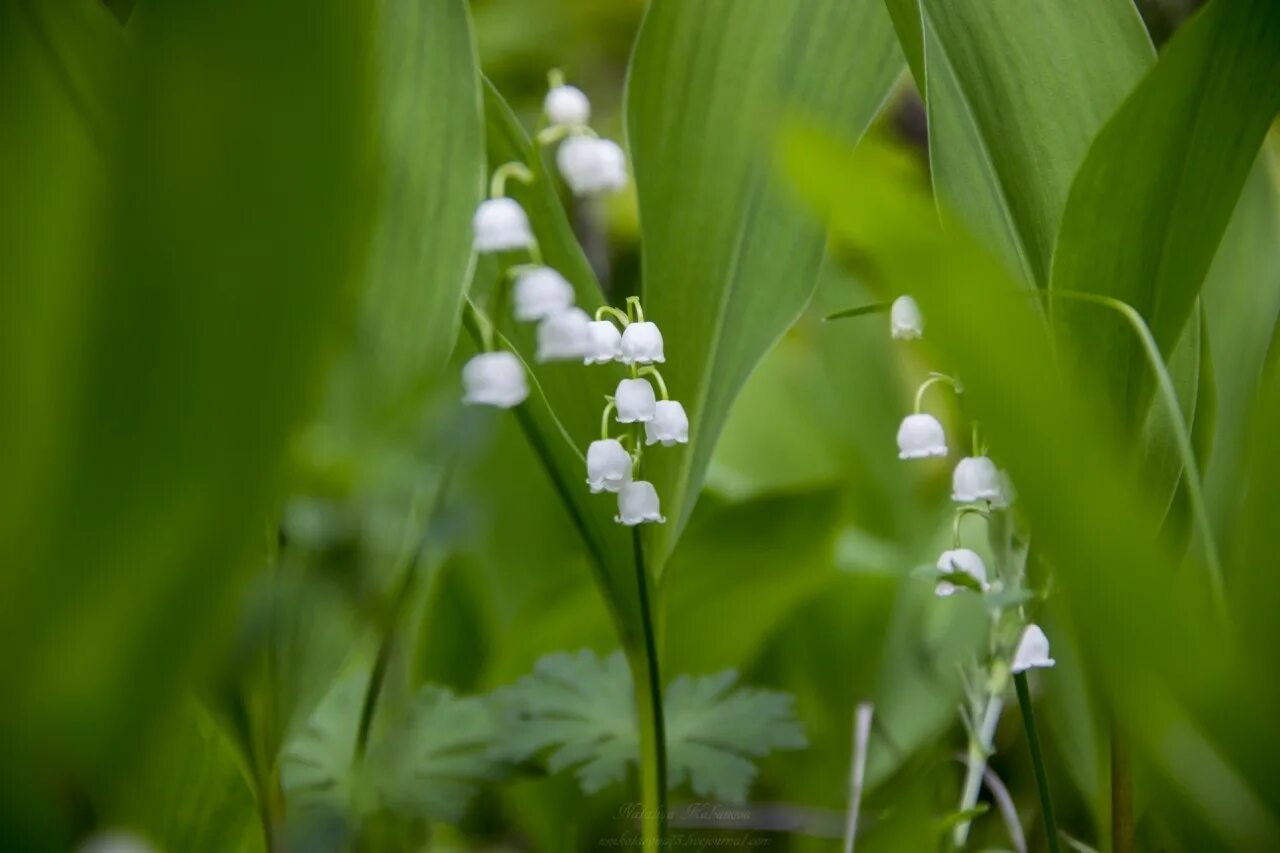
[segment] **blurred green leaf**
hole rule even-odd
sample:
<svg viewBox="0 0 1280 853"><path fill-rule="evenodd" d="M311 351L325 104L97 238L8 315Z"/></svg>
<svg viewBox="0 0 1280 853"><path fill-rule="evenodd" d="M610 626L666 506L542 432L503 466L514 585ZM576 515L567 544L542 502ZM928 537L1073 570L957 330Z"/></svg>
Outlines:
<svg viewBox="0 0 1280 853"><path fill-rule="evenodd" d="M697 4L658 0L650 4L637 41L628 81L627 124L643 228L643 297L647 317L664 329L666 363L660 366L672 394L684 404L692 427L688 446L646 454L644 475L655 483L670 522L647 533L660 572L690 514L730 405L757 361L795 319L813 292L823 253L822 228L785 198L768 166L778 122L787 113L822 116L847 139L856 139L870 122L902 68L889 20L878 0L814 0L807 2L711 0Z"/></svg>

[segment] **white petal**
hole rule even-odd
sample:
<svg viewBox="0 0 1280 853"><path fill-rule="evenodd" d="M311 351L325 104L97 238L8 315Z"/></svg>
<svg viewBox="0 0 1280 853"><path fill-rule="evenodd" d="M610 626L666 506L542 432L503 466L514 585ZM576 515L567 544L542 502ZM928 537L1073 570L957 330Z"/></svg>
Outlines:
<svg viewBox="0 0 1280 853"><path fill-rule="evenodd" d="M574 305L574 293L572 285L557 271L548 267L537 267L519 274L514 286L514 314L518 320L527 321L541 320L567 310Z"/></svg>
<svg viewBox="0 0 1280 853"><path fill-rule="evenodd" d="M620 442L615 439L603 439L592 442L588 449L587 457L588 483L593 493L598 493L603 491L618 492L625 483L631 479L632 469L632 459Z"/></svg>
<svg viewBox="0 0 1280 853"><path fill-rule="evenodd" d="M475 355L463 366L462 375L464 390L464 403L493 406L500 408L511 408L523 402L528 397L528 388L524 366L514 354L506 351L497 351Z"/></svg>
<svg viewBox="0 0 1280 853"><path fill-rule="evenodd" d="M636 322L628 325L622 333L621 350L621 361L626 364L639 364L660 363L665 362L663 338L656 324L651 322Z"/></svg>
<svg viewBox="0 0 1280 853"><path fill-rule="evenodd" d="M980 555L966 547L944 551L940 556L936 565L937 569L940 573L949 574L961 572L970 576L984 590L988 588L986 566Z"/></svg>
<svg viewBox="0 0 1280 853"><path fill-rule="evenodd" d="M610 140L581 136L572 136L562 142L557 152L556 162L562 176L575 196L586 196L616 191L625 187L627 178L625 155L620 146Z"/></svg>
<svg viewBox="0 0 1280 853"><path fill-rule="evenodd" d="M619 513L615 518L616 522L629 526L650 522L662 523L666 520L660 513L659 500L654 486L646 481L632 481L623 485L618 494Z"/></svg>
<svg viewBox="0 0 1280 853"><path fill-rule="evenodd" d="M953 500L960 502L989 501L996 506L1003 506L1006 502L998 469L988 457L965 457L957 465L953 474Z"/></svg>
<svg viewBox="0 0 1280 853"><path fill-rule="evenodd" d="M584 364L602 364L614 361L619 357L621 350L621 334L613 322L606 320L591 321L589 329L589 342L587 351L584 357Z"/></svg>
<svg viewBox="0 0 1280 853"><path fill-rule="evenodd" d="M474 245L477 252L495 252L527 248L535 242L527 217L521 206L513 199L503 197L486 200L479 205L473 219Z"/></svg>
<svg viewBox="0 0 1280 853"><path fill-rule="evenodd" d="M923 318L917 303L910 295L901 295L893 302L890 309L891 327L891 334L893 339L918 339L922 337L924 324Z"/></svg>
<svg viewBox="0 0 1280 853"><path fill-rule="evenodd" d="M668 447L681 443L688 443L688 419L682 404L677 401L664 400L656 402L653 420L645 423L646 445L658 443Z"/></svg>
<svg viewBox="0 0 1280 853"><path fill-rule="evenodd" d="M550 124L571 127L578 127L586 125L590 118L590 103L586 95L576 87L568 85L560 85L549 90L544 101L544 112Z"/></svg>
<svg viewBox="0 0 1280 853"><path fill-rule="evenodd" d="M947 452L944 430L940 422L933 415L923 414L912 414L903 419L897 434L900 459L913 459L945 456Z"/></svg>
<svg viewBox="0 0 1280 853"><path fill-rule="evenodd" d="M1012 672L1016 674L1032 668L1043 668L1055 666L1056 661L1049 657L1049 641L1041 628L1034 624L1030 624L1024 630L1019 641L1011 668Z"/></svg>
<svg viewBox="0 0 1280 853"><path fill-rule="evenodd" d="M643 378L621 380L615 393L615 401L618 423L647 422L653 420L656 409L656 397L651 384Z"/></svg>
<svg viewBox="0 0 1280 853"><path fill-rule="evenodd" d="M537 361L542 362L558 360L579 360L587 353L590 343L590 317L584 310L575 307L559 312L548 317L539 324L537 334Z"/></svg>

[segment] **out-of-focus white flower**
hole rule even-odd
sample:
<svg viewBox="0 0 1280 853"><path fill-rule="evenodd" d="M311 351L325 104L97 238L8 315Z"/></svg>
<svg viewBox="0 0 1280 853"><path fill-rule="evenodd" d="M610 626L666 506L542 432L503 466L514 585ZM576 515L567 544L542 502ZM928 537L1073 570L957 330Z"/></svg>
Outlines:
<svg viewBox="0 0 1280 853"><path fill-rule="evenodd" d="M1034 624L1030 624L1024 629L1016 649L1011 671L1015 674L1021 673L1032 668L1045 668L1054 666L1056 661L1049 657L1049 641L1041 628Z"/></svg>
<svg viewBox="0 0 1280 853"><path fill-rule="evenodd" d="M652 386L645 378L624 379L619 382L615 394L615 401L618 423L648 422L654 419L656 408L656 397Z"/></svg>
<svg viewBox="0 0 1280 853"><path fill-rule="evenodd" d="M464 403L510 408L522 403L529 395L524 366L513 353L505 351L480 353L473 357L463 366L462 375L464 390Z"/></svg>
<svg viewBox="0 0 1280 853"><path fill-rule="evenodd" d="M966 547L943 551L937 562L937 569L940 573L947 574L961 572L970 576L985 591L988 587L986 566L980 555ZM935 587L935 593L939 596L950 596L957 590L957 586L946 580L940 580Z"/></svg>
<svg viewBox="0 0 1280 853"><path fill-rule="evenodd" d="M597 320L591 322L589 329L589 343L587 351L584 357L584 364L602 364L614 361L619 358L621 351L621 334L616 325L608 320Z"/></svg>
<svg viewBox="0 0 1280 853"><path fill-rule="evenodd" d="M620 360L626 364L636 364L661 363L665 361L662 335L656 324L652 322L643 321L628 324L622 334Z"/></svg>
<svg viewBox="0 0 1280 853"><path fill-rule="evenodd" d="M669 447L679 443L688 443L689 419L681 403L669 400L656 401L653 420L645 423L646 445L651 445L659 442L664 446Z"/></svg>
<svg viewBox="0 0 1280 853"><path fill-rule="evenodd" d="M539 324L537 332L537 350L536 357L539 362L559 360L579 359L584 357L590 347L590 316L580 308L570 308L547 317Z"/></svg>
<svg viewBox="0 0 1280 853"><path fill-rule="evenodd" d="M563 141L558 148L556 160L560 172L574 196L585 196L619 191L627 185L626 155L618 144L610 140L584 136L571 136Z"/></svg>
<svg viewBox="0 0 1280 853"><path fill-rule="evenodd" d="M574 293L572 285L557 271L548 267L535 267L519 274L514 285L514 313L517 320L528 321L541 320L567 310L574 304Z"/></svg>
<svg viewBox="0 0 1280 853"><path fill-rule="evenodd" d="M662 523L666 520L660 513L659 500L656 490L650 481L629 481L623 485L618 493L619 514L615 518L616 522L629 526L633 526L646 522Z"/></svg>
<svg viewBox="0 0 1280 853"><path fill-rule="evenodd" d="M922 338L924 323L923 317L916 301L910 295L901 295L893 302L890 309L891 329L892 338L906 340Z"/></svg>
<svg viewBox="0 0 1280 853"><path fill-rule="evenodd" d="M527 217L520 204L511 198L501 197L483 201L478 207L473 219L474 247L477 252L494 252L527 248L535 242Z"/></svg>
<svg viewBox="0 0 1280 853"><path fill-rule="evenodd" d="M569 85L558 85L549 90L544 100L544 113L551 125L574 127L584 126L589 122L591 112L589 99L579 88Z"/></svg>
<svg viewBox="0 0 1280 853"><path fill-rule="evenodd" d="M900 460L947 456L947 451L944 429L941 424L934 416L927 414L912 414L904 418L897 433Z"/></svg>
<svg viewBox="0 0 1280 853"><path fill-rule="evenodd" d="M1006 502L1001 483L1000 473L992 461L987 456L965 457L957 465L953 474L953 500L958 502L989 501L996 506L1003 506Z"/></svg>
<svg viewBox="0 0 1280 853"><path fill-rule="evenodd" d="M604 491L618 492L626 482L630 481L632 474L632 459L620 442L615 439L603 439L592 442L589 446L586 459L588 476L587 482L593 494Z"/></svg>
<svg viewBox="0 0 1280 853"><path fill-rule="evenodd" d="M98 833L85 840L77 849L77 853L155 853L155 848L144 839L137 835L123 831L113 830Z"/></svg>

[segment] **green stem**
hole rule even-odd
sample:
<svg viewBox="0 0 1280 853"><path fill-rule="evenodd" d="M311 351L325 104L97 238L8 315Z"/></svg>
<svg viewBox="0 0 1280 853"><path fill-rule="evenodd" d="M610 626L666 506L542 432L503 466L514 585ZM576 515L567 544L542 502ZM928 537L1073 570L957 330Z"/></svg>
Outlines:
<svg viewBox="0 0 1280 853"><path fill-rule="evenodd" d="M601 440L608 439L609 437L610 416L616 408L615 400L611 397L606 397L607 403L601 418Z"/></svg>
<svg viewBox="0 0 1280 853"><path fill-rule="evenodd" d="M647 366L638 370L638 375L648 375L653 377L656 381L658 385L662 400L666 401L669 400L668 390L664 380L661 374L657 368L652 366Z"/></svg>
<svg viewBox="0 0 1280 853"><path fill-rule="evenodd" d="M667 820L667 767L665 727L658 655L640 527L632 528L633 549L644 641L643 659L632 664L640 742L642 826L643 850L662 850L665 841ZM643 671L643 680L637 669L637 664Z"/></svg>
<svg viewBox="0 0 1280 853"><path fill-rule="evenodd" d="M991 514L985 509L981 507L970 505L966 505L960 507L956 512L953 521L953 547L959 548L961 544L960 529L963 518L968 515L978 515L988 520Z"/></svg>
<svg viewBox="0 0 1280 853"><path fill-rule="evenodd" d="M644 322L644 315L642 305L639 297L635 296L629 296L626 301L628 317L630 317L634 311L635 322Z"/></svg>
<svg viewBox="0 0 1280 853"><path fill-rule="evenodd" d="M960 388L959 383L951 377L944 374L935 373L922 383L916 393L914 404L914 413L919 414L921 410L922 406L923 397L926 391L933 385L941 382L945 382L949 384L960 394Z"/></svg>
<svg viewBox="0 0 1280 853"><path fill-rule="evenodd" d="M981 720L975 720L976 730L971 731L966 757L966 773L958 812L963 813L971 812L976 805L988 759L993 749L994 737L1003 708L1003 699L998 695L991 695L986 703ZM963 848L967 841L971 823L970 819L966 818L956 825L953 831L953 840L956 848Z"/></svg>
<svg viewBox="0 0 1280 853"><path fill-rule="evenodd" d="M508 179L515 179L527 185L533 184L535 177L533 173L526 164L516 161L512 161L503 164L494 171L490 184L490 197L495 198L505 197L505 186Z"/></svg>
<svg viewBox="0 0 1280 853"><path fill-rule="evenodd" d="M1030 751L1043 815L1049 853L1059 853L1058 836L1050 791L1025 673L1018 673L1013 676Z"/></svg>
<svg viewBox="0 0 1280 853"><path fill-rule="evenodd" d="M612 306L605 305L598 308L595 313L595 320L600 321L607 315L613 316L621 322L624 327L630 323L630 320L626 313Z"/></svg>

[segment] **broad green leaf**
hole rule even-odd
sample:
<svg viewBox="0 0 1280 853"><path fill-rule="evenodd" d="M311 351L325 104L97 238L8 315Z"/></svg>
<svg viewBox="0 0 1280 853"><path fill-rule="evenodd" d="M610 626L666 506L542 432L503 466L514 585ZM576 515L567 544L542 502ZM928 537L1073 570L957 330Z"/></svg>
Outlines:
<svg viewBox="0 0 1280 853"><path fill-rule="evenodd" d="M657 0L649 5L632 60L627 93L627 128L636 177L642 232L643 301L646 313L664 332L666 362L660 367L673 397L683 403L691 422L690 443L684 447L651 449L644 457L644 476L655 483L669 521L646 534L659 572L687 521L730 405L758 360L795 319L812 294L823 255L823 229L784 194L771 167L776 127L788 113L821 117L848 139L859 137L903 67L888 18L879 0L710 0L698 3Z"/></svg>
<svg viewBox="0 0 1280 853"><path fill-rule="evenodd" d="M2 165L6 199L0 262L14 286L1 289L0 441L19 450L0 490L0 540L9 566L0 581L7 612L0 634L14 674L0 722L5 743L27 743L3 768L30 797L64 803L32 761L84 786L110 779L146 727L174 706L194 653L220 629L278 493L287 441L312 407L368 235L368 15L331 1L311 5L302 31L295 10L272 3L155 3L130 38L117 96L104 111L119 118L119 136L94 154L42 53L38 36L16 23L8 3L0 29ZM34 826L42 820L39 810L6 800L5 826Z"/></svg>
<svg viewBox="0 0 1280 853"><path fill-rule="evenodd" d="M1154 52L1131 0L995 2L988 0L921 0L919 10L933 177L938 196L975 234L991 245L1028 284L1046 286L1059 225L1073 178L1098 130L1149 66ZM895 15L903 42L916 38L909 15L897 8Z"/></svg>
<svg viewBox="0 0 1280 853"><path fill-rule="evenodd" d="M1271 0L1213 0L1170 40L1156 65L1099 134L1073 184L1054 257L1052 287L1102 293L1128 303L1145 318L1162 351L1169 354L1183 330L1266 131L1280 104L1280 12ZM1110 400L1124 401L1130 422L1147 397L1152 384L1130 332L1115 322L1097 322L1082 348L1099 376L1105 376Z"/></svg>
<svg viewBox="0 0 1280 853"><path fill-rule="evenodd" d="M590 794L626 778L628 764L636 761L638 749L631 681L625 657L620 651L604 659L585 649L575 654L558 653L539 660L533 672L496 694L508 714L499 754L519 762L551 748L547 766L553 773L573 767L584 792ZM704 677L679 676L663 691L669 763L668 782L673 788L687 781L695 794L730 803L743 803L756 770L750 759L778 750L803 748L808 742L794 716L793 699L789 694L735 685L737 674L731 670Z"/></svg>

